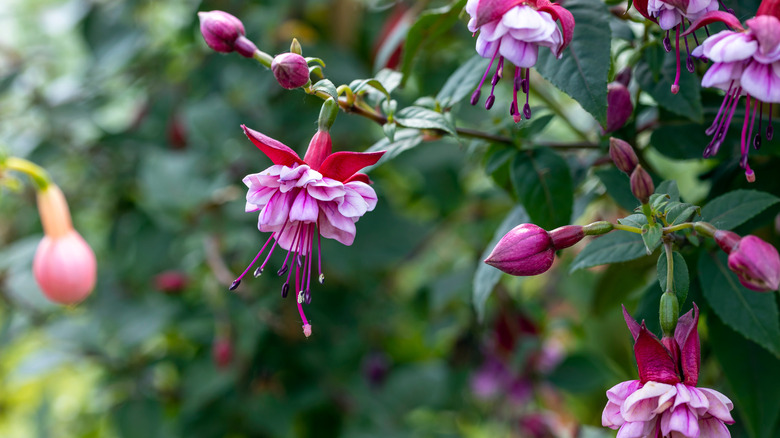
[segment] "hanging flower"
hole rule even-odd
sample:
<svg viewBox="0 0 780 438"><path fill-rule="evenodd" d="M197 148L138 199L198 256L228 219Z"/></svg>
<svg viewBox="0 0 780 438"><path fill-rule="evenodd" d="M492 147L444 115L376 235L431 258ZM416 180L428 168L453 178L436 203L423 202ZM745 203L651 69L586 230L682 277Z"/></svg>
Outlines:
<svg viewBox="0 0 780 438"><path fill-rule="evenodd" d="M661 28L667 32L663 42L664 47L667 52L671 52L670 30L675 29L676 76L670 91L675 94L679 92L680 66L681 59L680 52L680 38L682 33L687 55L686 64L687 70L692 73L694 69L692 55L697 56L690 51L687 37L688 33L684 33L686 19L690 24L709 12L717 11L720 2L716 0L640 0L632 2L636 9L644 16L650 20L658 23ZM693 35L692 35L698 47L698 39Z"/></svg>
<svg viewBox="0 0 780 438"><path fill-rule="evenodd" d="M358 171L377 162L384 152L361 153L357 152L332 152L331 138L326 129L315 133L303 160L288 146L242 125L246 136L273 162L272 166L259 173L247 175L242 181L248 186L246 212L259 212L258 230L272 234L246 269L233 283L229 289L234 290L271 243L270 249L264 261L253 273L256 277L261 274L277 245L288 252L283 264L277 272L279 276L287 275L281 294L286 297L292 284L297 294L298 309L303 323L304 334L308 337L311 333L311 327L303 312L302 304L311 302L311 278L315 240L317 249L317 266L320 283L324 281L321 265L320 236L337 240L345 245L351 245L355 237L355 224L366 212L375 209L377 197L367 176Z"/></svg>
<svg viewBox="0 0 780 438"><path fill-rule="evenodd" d="M486 109L490 109L495 101L494 91L497 83L503 76L505 58L515 65L513 85L513 101L510 107L510 113L517 123L523 118L530 119L531 111L528 101L530 70L537 60L539 46L549 47L552 52L560 58L562 52L571 41L575 24L572 14L560 5L544 0L467 0L466 11L471 18L467 26L471 32L479 32L476 44L476 51L483 57L492 59L481 81L471 97L471 104L475 105L479 100L482 87L497 57L497 66L491 82L491 91L485 105ZM526 94L526 101L521 114L518 104L518 90ZM561 28L557 27L556 20L561 21Z"/></svg>
<svg viewBox="0 0 780 438"><path fill-rule="evenodd" d="M741 96L746 95L745 114L742 126L740 166L744 169L748 182L755 182L755 175L748 162L748 155L751 144L757 150L761 145L764 104L768 104L769 121L765 134L768 141L773 137L772 119L772 105L780 102L780 2L764 0L759 8L757 16L746 21L747 29L743 28L738 19L732 15L724 12L710 12L701 18L688 29L687 33L713 22L722 22L736 30L725 30L709 37L693 51L693 56L703 56L714 62L702 79L702 86L724 89L726 94L713 123L705 132L713 138L704 151L704 157L714 156L722 145ZM753 136L756 113L758 111L758 132Z"/></svg>
<svg viewBox="0 0 780 438"><path fill-rule="evenodd" d="M697 387L700 362L700 346L697 328L698 320L698 309L694 303L694 308L679 319L673 337L665 337L660 341L643 325L638 324L623 308L624 317L635 341L634 350L639 372L639 379L620 383L607 391L608 402L602 414L602 426L620 430L618 437L651 438L671 436L679 438L696 438L701 437L722 438L731 437L726 425L735 423L730 413L734 405L726 396L715 390Z"/></svg>

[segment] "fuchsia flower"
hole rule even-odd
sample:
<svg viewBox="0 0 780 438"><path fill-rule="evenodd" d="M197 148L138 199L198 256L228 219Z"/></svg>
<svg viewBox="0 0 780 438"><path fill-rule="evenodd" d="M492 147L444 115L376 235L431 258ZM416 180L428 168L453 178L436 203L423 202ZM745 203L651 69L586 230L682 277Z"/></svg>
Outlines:
<svg viewBox="0 0 780 438"><path fill-rule="evenodd" d="M742 237L730 231L719 230L713 235L716 241L723 251L728 254L728 267L738 276L739 280L746 288L760 292L776 291L780 285L780 255L774 246L753 235Z"/></svg>
<svg viewBox="0 0 780 438"><path fill-rule="evenodd" d="M257 50L257 48L250 40L245 37L245 29L242 22L236 17L226 12L217 10L205 12L198 12L201 33L205 41L210 48L218 52L225 53L229 53L235 51L241 55L248 58L252 58Z"/></svg>
<svg viewBox="0 0 780 438"><path fill-rule="evenodd" d="M475 105L479 100L481 89L497 57L497 67L491 82L492 88L485 105L486 109L490 109L495 102L494 92L496 84L503 75L505 58L515 65L513 88L513 101L509 111L517 123L524 117L528 119L532 116L528 100L530 69L536 63L539 46L547 47L559 57L572 38L575 22L571 13L559 5L545 0L467 0L466 11L471 18L468 24L469 30L475 33L479 31L476 44L477 52L483 57L491 59L489 66L477 88L471 98L471 104ZM526 101L521 115L518 105L518 90L522 90L526 95ZM561 29L556 25L555 20L561 21Z"/></svg>
<svg viewBox="0 0 780 438"><path fill-rule="evenodd" d="M319 282L324 280L321 267L320 236L334 239L345 245L351 245L355 237L355 224L363 214L374 209L377 199L368 177L358 171L377 162L385 152L362 153L345 151L333 153L330 134L322 129L315 133L303 160L290 148L274 139L241 125L247 137L273 162L272 166L259 173L247 175L242 181L248 186L246 212L259 212L258 229L272 234L246 269L233 283L229 289L235 289L269 244L274 241L264 261L254 274L259 277L277 245L288 252L282 267L276 274L280 276L288 274L281 293L286 298L292 280L297 294L298 309L303 322L304 335L311 335L311 327L303 312L302 304L311 302L311 277L314 241L316 236L318 257Z"/></svg>
<svg viewBox="0 0 780 438"><path fill-rule="evenodd" d="M484 262L506 273L516 276L527 276L536 275L546 272L552 265L556 250L568 248L583 239L585 235L582 226L571 225L558 228L549 232L534 224L521 224L511 230L501 238Z"/></svg>
<svg viewBox="0 0 780 438"><path fill-rule="evenodd" d="M663 42L666 52L671 52L671 44L669 32L673 27L675 31L675 50L677 65L675 79L670 91L675 94L679 92L680 64L680 40L681 32L685 31L685 20L687 19L689 24L699 19L708 12L717 11L720 2L716 0L638 0L633 3L639 13L650 20L658 23L661 28L667 31ZM687 53L686 66L687 70L692 73L695 69L688 43L687 36L691 31L682 34ZM698 41L694 33L693 37L698 47Z"/></svg>
<svg viewBox="0 0 780 438"><path fill-rule="evenodd" d="M714 62L703 77L702 86L721 88L727 92L712 125L705 131L714 137L704 151L704 157L715 156L723 142L741 96L746 95L746 108L741 137L741 165L749 182L755 181L755 175L748 162L750 143L756 149L760 149L764 103L769 104L769 121L766 131L767 141L773 138L772 118L772 103L780 103L780 2L764 0L759 8L757 16L746 21L747 29L744 29L737 18L725 12L710 12L702 17L688 29L689 33L702 26L719 21L737 30L724 30L708 38L694 50L693 55L706 57ZM753 136L756 111L759 111L758 132Z"/></svg>
<svg viewBox="0 0 780 438"><path fill-rule="evenodd" d="M648 331L643 321L641 326L623 309L624 317L635 341L634 350L639 372L639 380L622 382L607 391L608 402L602 414L602 425L614 429L619 429L618 438L655 438L659 437L692 438L706 437L711 438L731 437L726 425L735 423L730 413L734 405L726 396L715 390L697 387L700 362L700 347L697 329L699 310L694 303L694 308L680 318L673 337L664 337L660 342L655 335Z"/></svg>

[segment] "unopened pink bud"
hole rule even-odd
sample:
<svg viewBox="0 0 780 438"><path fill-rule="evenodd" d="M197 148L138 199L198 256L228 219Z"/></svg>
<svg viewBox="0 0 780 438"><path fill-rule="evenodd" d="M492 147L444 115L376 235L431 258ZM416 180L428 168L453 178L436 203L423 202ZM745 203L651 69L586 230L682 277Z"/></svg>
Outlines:
<svg viewBox="0 0 780 438"><path fill-rule="evenodd" d="M233 348L232 343L229 337L216 337L212 346L212 359L215 365L219 368L226 368L232 363L233 357Z"/></svg>
<svg viewBox="0 0 780 438"><path fill-rule="evenodd" d="M90 294L96 284L96 258L91 248L78 232L73 229L67 203L60 189L55 184L51 184L38 193L38 206L45 235L39 244L33 262L33 273L37 283L46 296L52 301L63 304L72 304L80 302Z"/></svg>
<svg viewBox="0 0 780 438"><path fill-rule="evenodd" d="M733 232L724 230L716 230L713 236L716 242L719 246L726 254L730 254L737 246L742 238L739 235Z"/></svg>
<svg viewBox="0 0 780 438"><path fill-rule="evenodd" d="M643 169L641 165L637 165L631 174L630 183L631 190L634 196L643 204L647 204L649 200L650 195L652 195L655 189L651 176Z"/></svg>
<svg viewBox="0 0 780 438"><path fill-rule="evenodd" d="M308 65L304 57L298 54L288 52L276 56L272 61L271 68L274 75L279 84L284 88L289 89L293 89L301 87L309 82L309 70Z"/></svg>
<svg viewBox="0 0 780 438"><path fill-rule="evenodd" d="M223 11L216 10L207 12L199 12L198 14L200 21L200 29L206 43L209 47L218 52L225 53L229 53L235 51L246 57L251 58L257 49L253 43L245 38L245 30L241 21L236 17Z"/></svg>
<svg viewBox="0 0 780 438"><path fill-rule="evenodd" d="M523 276L537 275L549 270L554 260L554 252L553 241L545 230L533 224L522 224L514 228L501 239L484 262L510 275Z"/></svg>
<svg viewBox="0 0 780 438"><path fill-rule="evenodd" d="M608 85L608 90L607 125L605 131L607 133L615 131L623 127L630 117L634 109L631 99L630 93L626 86L618 82L613 82Z"/></svg>
<svg viewBox="0 0 780 438"><path fill-rule="evenodd" d="M628 175L630 175L636 167L638 163L638 158L630 144L623 140L611 137L610 142L609 154L616 167Z"/></svg>
<svg viewBox="0 0 780 438"><path fill-rule="evenodd" d="M742 238L728 256L728 266L738 277L741 283L749 289L760 292L775 291L780 287L780 255L775 247L755 236L749 235Z"/></svg>
<svg viewBox="0 0 780 438"><path fill-rule="evenodd" d="M331 137L328 131L318 130L311 140L308 148L304 157L304 161L314 170L318 170L324 161L332 152L332 142Z"/></svg>
<svg viewBox="0 0 780 438"><path fill-rule="evenodd" d="M570 247L582 240L584 238L585 234L582 226L569 225L554 229L548 233L552 241L553 246L555 250L559 250Z"/></svg>

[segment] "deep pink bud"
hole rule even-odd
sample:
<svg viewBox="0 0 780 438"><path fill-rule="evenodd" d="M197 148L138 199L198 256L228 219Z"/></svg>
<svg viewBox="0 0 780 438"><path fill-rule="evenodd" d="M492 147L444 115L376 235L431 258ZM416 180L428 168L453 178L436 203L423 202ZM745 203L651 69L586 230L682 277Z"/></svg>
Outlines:
<svg viewBox="0 0 780 438"><path fill-rule="evenodd" d="M628 175L630 175L636 167L638 163L638 158L630 144L623 140L611 137L610 140L609 154L616 167Z"/></svg>
<svg viewBox="0 0 780 438"><path fill-rule="evenodd" d="M165 271L159 274L154 277L154 285L156 289L169 294L176 294L182 291L188 285L188 278L185 272L170 270L169 271Z"/></svg>
<svg viewBox="0 0 780 438"><path fill-rule="evenodd" d="M741 238L739 235L733 232L724 230L717 230L714 234L714 238L716 242L720 247L726 254L730 254L738 245Z"/></svg>
<svg viewBox="0 0 780 438"><path fill-rule="evenodd" d="M484 262L506 273L517 276L527 276L541 274L550 268L554 259L554 249L552 240L545 230L533 224L521 224L504 235Z"/></svg>
<svg viewBox="0 0 780 438"><path fill-rule="evenodd" d="M738 277L741 283L749 289L760 292L775 291L780 285L780 255L775 247L755 236L749 235L742 238L728 256L728 266Z"/></svg>
<svg viewBox="0 0 780 438"><path fill-rule="evenodd" d="M643 204L647 204L649 200L649 196L653 194L655 189L651 176L643 169L641 165L637 165L631 174L630 183L631 190L634 196Z"/></svg>
<svg viewBox="0 0 780 438"><path fill-rule="evenodd" d="M45 235L39 244L33 262L33 273L36 281L46 296L52 301L63 304L72 304L80 302L92 292L96 282L96 258L90 246L72 226L70 215L66 201L60 189L53 183L38 192L38 206Z"/></svg>
<svg viewBox="0 0 780 438"><path fill-rule="evenodd" d="M332 142L331 137L328 131L318 130L311 140L308 148L304 157L304 161L314 170L318 170L324 161L332 153Z"/></svg>
<svg viewBox="0 0 780 438"><path fill-rule="evenodd" d="M613 82L608 85L608 96L607 125L605 131L607 133L615 131L623 127L630 117L634 109L631 99L630 93L626 86L618 82Z"/></svg>
<svg viewBox="0 0 780 438"><path fill-rule="evenodd" d="M548 233L552 242L554 249L559 250L570 247L577 243L584 238L585 235L582 226L570 225L554 229Z"/></svg>
<svg viewBox="0 0 780 438"><path fill-rule="evenodd" d="M275 56L272 62L271 68L274 75L279 84L284 88L289 89L293 89L301 87L309 82L309 70L308 65L304 57L298 54L288 52Z"/></svg>
<svg viewBox="0 0 780 438"><path fill-rule="evenodd" d="M228 337L223 337L216 337L212 346L212 359L215 365L219 368L225 368L229 366L233 359L233 348L231 339Z"/></svg>
<svg viewBox="0 0 780 438"><path fill-rule="evenodd" d="M215 10L207 12L199 12L198 14L200 21L200 29L206 43L209 47L218 52L225 53L236 51L246 57L252 57L255 50L254 44L245 38L245 30L241 21L236 17L223 11ZM251 48L251 53L247 53Z"/></svg>

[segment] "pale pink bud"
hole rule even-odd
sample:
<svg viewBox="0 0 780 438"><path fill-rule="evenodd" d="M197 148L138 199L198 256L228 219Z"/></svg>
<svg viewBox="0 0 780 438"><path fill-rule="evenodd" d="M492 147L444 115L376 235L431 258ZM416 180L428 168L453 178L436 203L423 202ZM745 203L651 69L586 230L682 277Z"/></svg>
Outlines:
<svg viewBox="0 0 780 438"><path fill-rule="evenodd" d="M521 224L502 237L502 238L484 262L510 275L523 276L537 275L549 270L554 260L554 252L553 241L545 230L533 224Z"/></svg>
<svg viewBox="0 0 780 438"><path fill-rule="evenodd" d="M557 250L559 250L570 247L577 243L584 238L585 235L582 226L572 225L569 225L560 227L553 230L548 233L552 241L553 247Z"/></svg>
<svg viewBox="0 0 780 438"><path fill-rule="evenodd" d="M728 256L728 266L738 277L741 283L747 288L755 291L764 292L777 290L780 285L780 255L775 247L755 236L749 235L742 238Z"/></svg>
<svg viewBox="0 0 780 438"><path fill-rule="evenodd" d="M37 283L47 297L52 301L63 304L72 304L80 302L90 294L96 284L96 259L93 251L77 231L73 229L67 203L60 189L54 183L39 191L37 197L39 212L45 235L39 244L33 262L33 273Z"/></svg>
<svg viewBox="0 0 780 438"><path fill-rule="evenodd" d="M631 99L630 93L626 86L618 82L613 82L608 85L608 90L607 125L605 131L607 133L615 131L623 127L630 117L634 109Z"/></svg>
<svg viewBox="0 0 780 438"><path fill-rule="evenodd" d="M255 45L245 37L245 30L241 21L236 17L223 11L216 10L207 12L199 12L198 14L200 21L200 29L205 41L209 47L218 52L225 53L229 53L235 51L244 56L249 58L253 57L254 53L257 49Z"/></svg>
<svg viewBox="0 0 780 438"><path fill-rule="evenodd" d="M298 54L288 52L276 56L272 61L271 68L275 78L282 87L288 89L293 89L301 87L309 82L309 70L308 65L304 57Z"/></svg>

